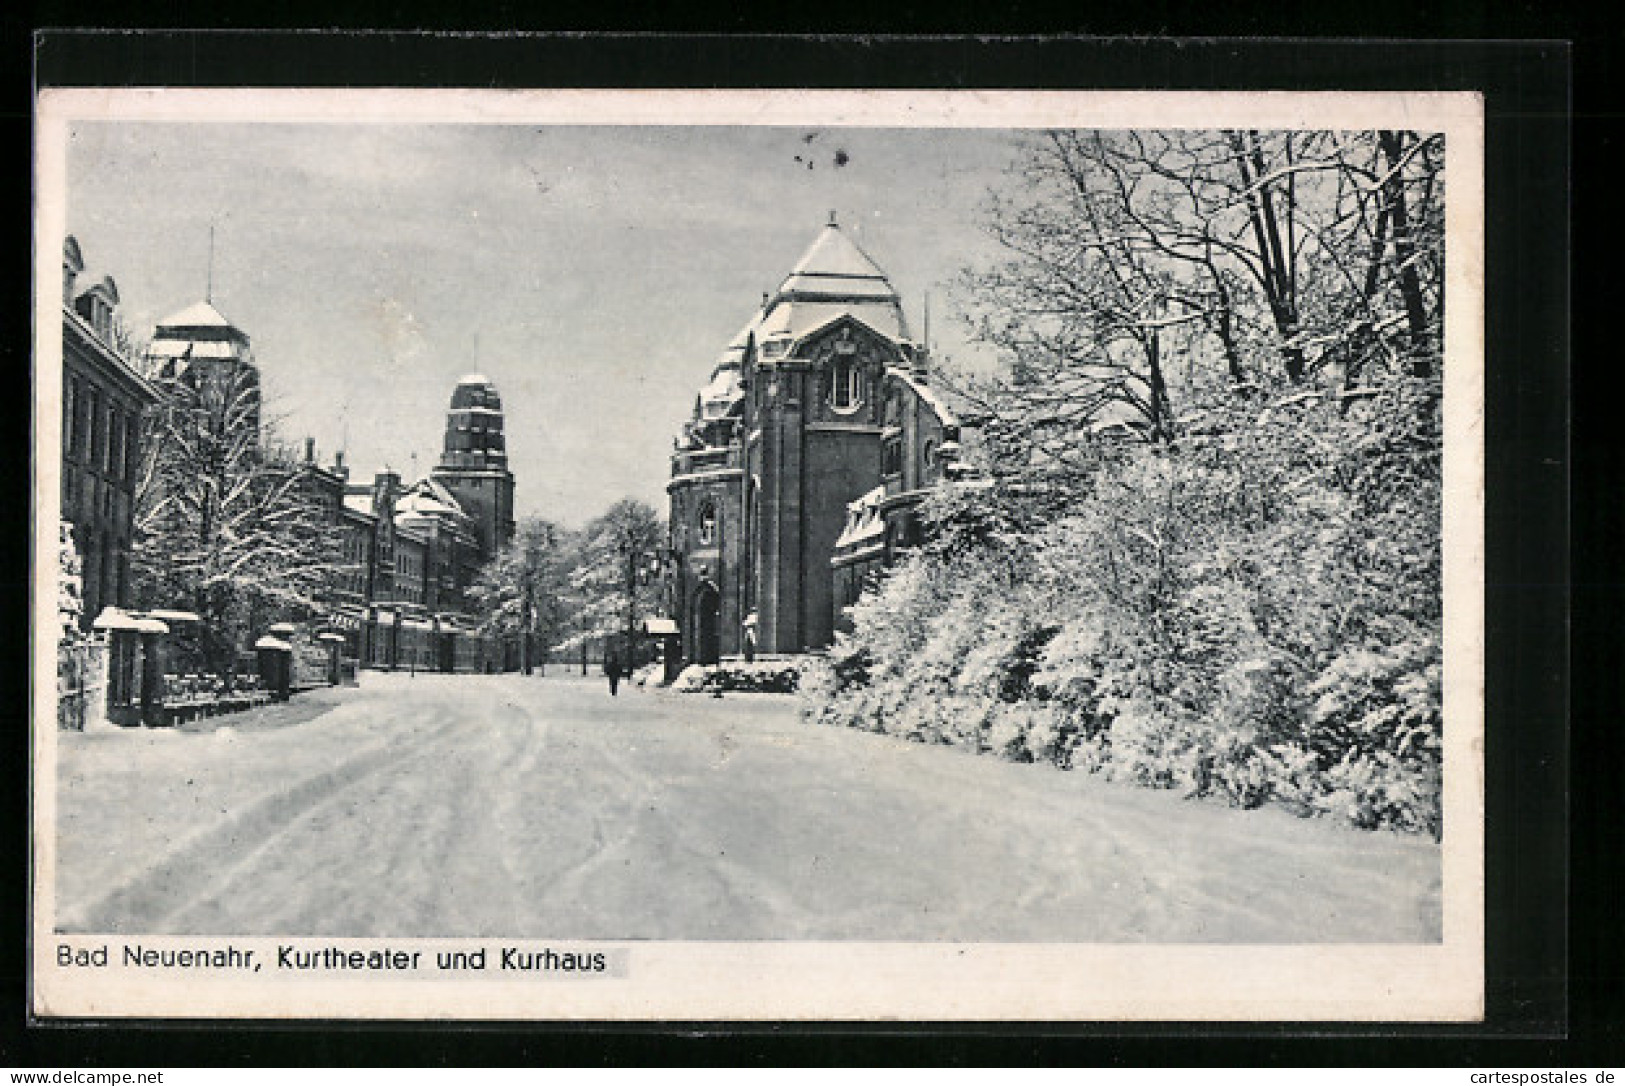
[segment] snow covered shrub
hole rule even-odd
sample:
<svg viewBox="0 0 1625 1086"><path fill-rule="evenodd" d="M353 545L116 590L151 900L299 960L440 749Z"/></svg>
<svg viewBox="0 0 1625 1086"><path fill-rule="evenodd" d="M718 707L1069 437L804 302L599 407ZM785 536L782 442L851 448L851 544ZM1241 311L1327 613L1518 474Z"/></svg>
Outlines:
<svg viewBox="0 0 1625 1086"><path fill-rule="evenodd" d="M1326 782L1316 754L1296 744L1282 743L1255 749L1251 755L1265 775L1270 799L1295 814L1306 817L1323 813L1321 801L1326 792Z"/></svg>
<svg viewBox="0 0 1625 1086"><path fill-rule="evenodd" d="M1047 704L1027 701L1013 701L995 705L991 710L986 738L989 749L1007 759L1020 762L1047 762L1063 768L1069 768L1077 732Z"/></svg>
<svg viewBox="0 0 1625 1086"><path fill-rule="evenodd" d="M670 688L674 691L687 693L700 691L706 679L707 669L703 664L690 664L682 670Z"/></svg>
<svg viewBox="0 0 1625 1086"><path fill-rule="evenodd" d="M1171 789L1190 779L1192 767L1186 734L1179 721L1142 693L1124 700L1114 717L1110 731L1110 777L1154 788Z"/></svg>
<svg viewBox="0 0 1625 1086"><path fill-rule="evenodd" d="M672 685L673 690L685 693L794 693L799 686L801 665L793 661L769 661L760 660L752 662L730 661L712 665L689 665Z"/></svg>
<svg viewBox="0 0 1625 1086"><path fill-rule="evenodd" d="M1338 656L1307 689L1316 698L1310 710L1308 744L1326 769L1327 797L1321 807L1342 814L1361 826L1388 826L1436 832L1440 823L1439 803L1442 762L1442 665L1440 640L1412 632L1395 643L1383 646L1353 648Z"/></svg>
<svg viewBox="0 0 1625 1086"><path fill-rule="evenodd" d="M1368 757L1351 755L1325 774L1327 793L1318 803L1322 810L1368 829L1384 827L1439 834L1443 824L1440 812L1442 777L1438 763L1404 761L1384 751Z"/></svg>
<svg viewBox="0 0 1625 1086"><path fill-rule="evenodd" d="M1437 826L1442 713L1437 384L1396 378L1348 400L1315 378L1282 386L1263 381L1243 391L1227 382L1191 389L1165 443L1075 444L1065 464L1044 452L1004 463L984 485L934 494L925 502L926 540L848 610L852 625L804 687L819 701L815 719L1169 788L1214 795L1245 809L1269 802L1366 826L1426 831ZM1018 425L997 437L1029 453Z"/></svg>
<svg viewBox="0 0 1625 1086"><path fill-rule="evenodd" d="M62 519L59 524L58 580L57 605L59 644L75 643L84 640L80 625L83 608L82 562L72 534L72 524Z"/></svg>
<svg viewBox="0 0 1625 1086"><path fill-rule="evenodd" d="M1397 757L1418 760L1437 759L1442 736L1441 649L1438 639L1411 634L1390 645L1352 647L1337 657L1307 689L1316 698L1310 710L1310 745L1323 755L1390 753Z"/></svg>
<svg viewBox="0 0 1625 1086"><path fill-rule="evenodd" d="M1000 705L988 714L989 725L985 734L985 746L988 751L1009 760L1030 763L1033 759L1026 745L1027 731L1030 722L1018 714L1010 711L1010 706Z"/></svg>

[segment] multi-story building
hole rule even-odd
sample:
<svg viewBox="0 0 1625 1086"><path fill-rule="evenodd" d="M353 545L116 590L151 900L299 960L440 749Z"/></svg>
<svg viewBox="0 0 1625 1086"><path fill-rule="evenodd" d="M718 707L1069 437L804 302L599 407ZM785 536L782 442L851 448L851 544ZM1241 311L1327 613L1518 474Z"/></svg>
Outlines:
<svg viewBox="0 0 1625 1086"><path fill-rule="evenodd" d="M917 536L913 510L928 487L958 472L960 422L930 383L926 352L910 335L899 296L880 267L832 219L717 361L672 456L669 522L674 560L670 590L687 657L703 662L742 651L748 638L763 653L793 653L826 646L863 573ZM874 515L863 529L879 546L856 546L853 505L867 498Z"/></svg>
<svg viewBox="0 0 1625 1086"><path fill-rule="evenodd" d="M347 560L357 567L345 584L354 587L336 601L331 623L351 637L351 649L365 667L413 667L437 670L484 670L503 665L503 650L475 634L467 592L484 563L512 537L513 475L507 470L500 399L489 379L476 375L464 378L453 393L441 462L428 477L404 484L399 474L385 469L370 482L350 482L341 459L331 468L313 470L341 480L340 516Z"/></svg>
<svg viewBox="0 0 1625 1086"><path fill-rule="evenodd" d="M63 317L61 513L70 526L82 563L83 608L79 619L86 631L105 606L126 607L130 604L130 563L137 479L141 464L145 415L160 400L158 390L138 373L121 354L116 312L119 301L116 285L110 275L83 282L85 265L78 242L71 236L65 240L63 259Z"/></svg>

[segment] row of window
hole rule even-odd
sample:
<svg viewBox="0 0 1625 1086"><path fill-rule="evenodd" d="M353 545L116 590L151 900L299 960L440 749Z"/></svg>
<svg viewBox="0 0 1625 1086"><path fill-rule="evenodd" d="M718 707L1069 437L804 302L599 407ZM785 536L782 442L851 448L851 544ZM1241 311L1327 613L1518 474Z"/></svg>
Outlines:
<svg viewBox="0 0 1625 1086"><path fill-rule="evenodd" d="M65 381L63 406L64 458L83 464L117 482L132 482L137 475L140 438L140 414L115 402L87 380L69 375Z"/></svg>
<svg viewBox="0 0 1625 1086"><path fill-rule="evenodd" d="M822 398L832 409L844 413L855 411L865 402L866 383L863 365L856 359L838 356L822 374Z"/></svg>

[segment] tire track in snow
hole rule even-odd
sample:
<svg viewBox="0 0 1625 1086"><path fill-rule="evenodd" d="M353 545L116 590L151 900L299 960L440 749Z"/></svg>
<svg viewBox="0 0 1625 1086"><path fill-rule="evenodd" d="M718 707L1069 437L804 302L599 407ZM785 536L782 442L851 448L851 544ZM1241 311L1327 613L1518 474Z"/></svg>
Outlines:
<svg viewBox="0 0 1625 1086"><path fill-rule="evenodd" d="M667 857L677 853L694 860L691 865L680 865L685 874L697 875L714 886L725 901L743 907L748 914L765 912L765 930L786 931L786 925L808 926L818 915L800 905L786 889L763 872L739 863L702 843L710 835L698 820L676 817L677 802L667 801L673 790L667 782L633 762L611 738L638 734L630 731L588 732L593 738L594 766L611 770L625 802L616 816L594 815L594 834L604 845L557 877L544 895L544 902L563 897L579 900L591 880L615 869L616 861L637 861L637 846L644 841L660 842ZM695 930L695 916L716 916L714 909L688 912L685 931L650 931L649 938L702 938ZM691 883L664 885L668 891L704 894L704 888ZM613 829L613 836L606 836L605 828Z"/></svg>
<svg viewBox="0 0 1625 1086"><path fill-rule="evenodd" d="M385 744L360 752L329 770L307 777L290 787L257 800L244 809L197 833L129 880L83 907L64 909L56 924L60 931L143 933L160 931L165 923L209 894L212 888L231 881L235 872L276 841L288 828L357 784L386 769L418 756L420 744L403 748ZM452 722L438 729L423 740L436 745L445 741L459 724ZM244 848L245 840L256 844Z"/></svg>

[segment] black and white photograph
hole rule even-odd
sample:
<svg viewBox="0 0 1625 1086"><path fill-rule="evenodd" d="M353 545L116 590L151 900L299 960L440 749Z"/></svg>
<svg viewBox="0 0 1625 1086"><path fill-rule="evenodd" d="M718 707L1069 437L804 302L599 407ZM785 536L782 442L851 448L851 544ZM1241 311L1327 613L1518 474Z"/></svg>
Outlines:
<svg viewBox="0 0 1625 1086"><path fill-rule="evenodd" d="M1472 94L1162 94L45 90L39 99L34 488L36 636L33 1011L44 1017L810 1018L1472 1021L1482 1015L1482 138Z"/></svg>

